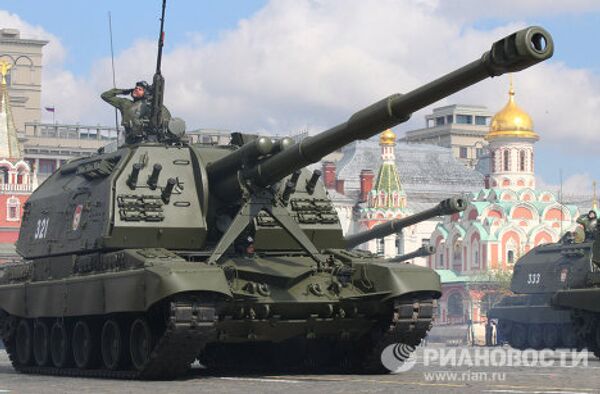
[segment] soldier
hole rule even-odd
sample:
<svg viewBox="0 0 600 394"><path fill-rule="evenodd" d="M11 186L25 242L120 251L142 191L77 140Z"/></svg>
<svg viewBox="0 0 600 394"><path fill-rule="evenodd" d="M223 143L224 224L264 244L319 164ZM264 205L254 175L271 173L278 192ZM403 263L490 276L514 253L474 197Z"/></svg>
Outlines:
<svg viewBox="0 0 600 394"><path fill-rule="evenodd" d="M586 214L582 215L578 217L576 221L583 226L585 233L585 239L591 239L594 237L594 233L596 229L597 223L597 216L595 210L591 210Z"/></svg>
<svg viewBox="0 0 600 394"><path fill-rule="evenodd" d="M122 118L121 124L125 129L125 140L127 144L137 143L143 140L147 135L150 118L152 111L152 99L151 101L152 90L151 86L146 81L138 81L133 89L111 89L101 94L102 99L120 110ZM169 121L171 116L168 110L163 105L162 112L162 116L163 124ZM117 97L119 95L128 95L130 94L133 100Z"/></svg>

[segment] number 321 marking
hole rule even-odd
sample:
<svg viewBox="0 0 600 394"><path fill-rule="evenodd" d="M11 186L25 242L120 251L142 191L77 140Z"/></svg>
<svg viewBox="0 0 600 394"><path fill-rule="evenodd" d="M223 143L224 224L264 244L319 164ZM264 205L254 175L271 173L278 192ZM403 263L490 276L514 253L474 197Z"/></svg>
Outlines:
<svg viewBox="0 0 600 394"><path fill-rule="evenodd" d="M42 239L46 238L47 232L48 230L49 218L46 217L38 220L36 230L34 235L34 239Z"/></svg>
<svg viewBox="0 0 600 394"><path fill-rule="evenodd" d="M527 284L533 285L531 284L538 284L540 283L541 275L540 273L530 273L532 274L528 274L528 277Z"/></svg>

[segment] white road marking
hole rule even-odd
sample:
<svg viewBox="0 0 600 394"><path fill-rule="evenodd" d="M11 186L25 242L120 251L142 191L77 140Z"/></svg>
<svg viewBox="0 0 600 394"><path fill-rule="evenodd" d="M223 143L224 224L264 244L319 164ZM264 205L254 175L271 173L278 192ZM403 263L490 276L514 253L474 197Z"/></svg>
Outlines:
<svg viewBox="0 0 600 394"><path fill-rule="evenodd" d="M539 391L526 391L522 390L502 389L496 389L494 390L483 390L483 392L496 393L504 393L527 394L589 394L589 392L564 391L545 391L547 390Z"/></svg>
<svg viewBox="0 0 600 394"><path fill-rule="evenodd" d="M292 383L290 384L305 383L303 382L298 380L278 379L272 378L274 379L262 378L249 378L227 377L220 377L218 378L222 380L243 381L261 382L265 382L270 383L270 382L283 383Z"/></svg>

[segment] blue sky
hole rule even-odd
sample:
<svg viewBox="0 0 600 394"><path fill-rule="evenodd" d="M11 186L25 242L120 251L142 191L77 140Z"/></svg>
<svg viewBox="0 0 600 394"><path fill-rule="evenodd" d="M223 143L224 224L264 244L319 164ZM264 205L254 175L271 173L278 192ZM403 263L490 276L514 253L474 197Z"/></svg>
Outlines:
<svg viewBox="0 0 600 394"><path fill-rule="evenodd" d="M60 38L68 52L68 68L79 75L87 73L95 60L110 53L108 21L108 13L111 13L113 32L113 43L115 52L120 52L128 48L138 39L155 39L158 35L161 2L157 0L127 0L123 1L105 0L101 1L55 0L44 5L38 0L4 0L0 8L16 14L31 24L38 25ZM169 45L185 41L190 31L201 32L207 39L216 40L222 31L234 28L240 19L248 16L260 9L266 2L262 0L250 0L234 1L230 0L214 1L172 0L167 2L166 28ZM90 45L90 38L94 39L95 45Z"/></svg>
<svg viewBox="0 0 600 394"><path fill-rule="evenodd" d="M284 133L309 128L313 133L344 121L351 113L388 94L409 90L480 55L493 41L518 28L538 23L552 33L556 47L554 58L546 64L516 75L517 102L532 115L541 141L536 145L537 163L536 172L543 183L557 185L560 169L571 190L588 190L592 179L600 178L600 159L596 149L600 136L596 114L600 109L600 54L596 40L600 35L600 3L586 0L548 3L542 0L517 1L435 0L361 0L282 0L208 1L170 0L167 5L165 61L162 68L167 79L167 98L173 111L187 120L189 127L214 127L240 130ZM141 79L151 79L161 1L140 0L89 2L70 0L39 1L27 0L4 0L0 6L0 24L7 25L18 19L24 34L46 35L54 42L45 49L46 65L43 103L57 105L57 120L110 123L112 113L96 96L110 85L108 11L112 16L118 82L122 85ZM439 105L457 103L482 104L497 112L506 102L507 79L496 78L451 97ZM415 114L409 123L396 129L397 133L424 126L423 116L430 108Z"/></svg>

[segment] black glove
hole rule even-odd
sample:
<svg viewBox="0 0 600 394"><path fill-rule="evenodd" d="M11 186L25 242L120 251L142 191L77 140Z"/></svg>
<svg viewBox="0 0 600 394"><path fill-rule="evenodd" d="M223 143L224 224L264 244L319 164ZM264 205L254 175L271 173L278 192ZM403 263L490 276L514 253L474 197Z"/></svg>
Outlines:
<svg viewBox="0 0 600 394"><path fill-rule="evenodd" d="M133 89L122 89L121 92L121 94L126 95L130 95L133 91Z"/></svg>

